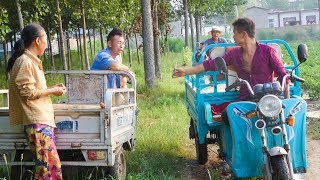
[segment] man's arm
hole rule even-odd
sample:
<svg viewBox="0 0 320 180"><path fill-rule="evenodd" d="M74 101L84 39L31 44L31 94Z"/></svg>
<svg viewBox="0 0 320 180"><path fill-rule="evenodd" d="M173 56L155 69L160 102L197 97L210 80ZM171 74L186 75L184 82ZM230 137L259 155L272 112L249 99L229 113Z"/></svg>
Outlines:
<svg viewBox="0 0 320 180"><path fill-rule="evenodd" d="M189 68L175 68L173 73L173 77L181 77L187 75L197 74L205 71L203 64L200 64L193 67Z"/></svg>
<svg viewBox="0 0 320 180"><path fill-rule="evenodd" d="M125 71L129 70L129 68L121 63L116 61L112 62L109 66L109 69L115 71Z"/></svg>

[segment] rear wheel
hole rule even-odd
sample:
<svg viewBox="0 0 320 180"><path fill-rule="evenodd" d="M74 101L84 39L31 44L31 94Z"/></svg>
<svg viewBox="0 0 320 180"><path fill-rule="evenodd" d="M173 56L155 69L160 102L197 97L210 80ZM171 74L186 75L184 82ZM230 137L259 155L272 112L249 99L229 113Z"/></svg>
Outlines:
<svg viewBox="0 0 320 180"><path fill-rule="evenodd" d="M200 143L198 135L195 139L196 152L197 158L198 163L202 165L206 163L208 160L207 141L206 143L206 140L204 144L200 144Z"/></svg>
<svg viewBox="0 0 320 180"><path fill-rule="evenodd" d="M272 179L275 180L290 180L290 173L287 161L285 155L276 155L278 156L273 156L269 159L271 159L271 164L273 172L272 173Z"/></svg>
<svg viewBox="0 0 320 180"><path fill-rule="evenodd" d="M110 168L110 175L115 179L120 180L124 180L126 177L126 163L124 153L124 151L122 147L118 147L116 150L115 159L115 164L111 167Z"/></svg>

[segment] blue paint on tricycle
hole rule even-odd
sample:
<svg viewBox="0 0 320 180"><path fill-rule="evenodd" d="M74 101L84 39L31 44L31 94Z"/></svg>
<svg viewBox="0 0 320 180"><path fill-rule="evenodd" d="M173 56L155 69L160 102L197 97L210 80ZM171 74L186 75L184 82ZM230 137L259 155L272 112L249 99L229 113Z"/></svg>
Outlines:
<svg viewBox="0 0 320 180"><path fill-rule="evenodd" d="M300 97L304 94L299 83L305 81L300 78L299 64L290 47L284 40L264 40L260 43L273 44L278 44L282 46L282 51L286 50L289 56L292 61L292 65L286 65L285 68L292 74L288 75L292 82L290 88L290 99L283 99L283 93L279 95L275 95L265 94L266 98L274 99L280 103L280 112L275 116L269 117L263 114L258 107L262 102L262 98L254 101L241 101L237 102L238 90L225 92L225 88L231 84L229 76L225 74L224 79L219 78L220 72L205 72L200 74L187 76L185 77L186 99L187 110L191 118L189 135L191 139L195 139L197 155L197 159L200 164L206 164L208 157L207 144L213 143L219 145L219 157L226 161L236 178L263 176L269 179L275 179L284 177L293 178L294 173L305 173L307 168L306 147L306 116L307 106L305 101ZM211 48L221 48L224 52L230 47L235 46L235 44L215 44L207 46L202 52L195 52L193 55L193 64L202 63ZM212 105L218 105L226 102L230 102L226 109L229 121L229 125L224 121L215 119L218 115L212 114ZM294 119L294 124L289 124L289 119ZM281 174L283 169L287 174ZM307 59L302 60L299 58L300 63ZM207 82L209 76L211 80Z"/></svg>

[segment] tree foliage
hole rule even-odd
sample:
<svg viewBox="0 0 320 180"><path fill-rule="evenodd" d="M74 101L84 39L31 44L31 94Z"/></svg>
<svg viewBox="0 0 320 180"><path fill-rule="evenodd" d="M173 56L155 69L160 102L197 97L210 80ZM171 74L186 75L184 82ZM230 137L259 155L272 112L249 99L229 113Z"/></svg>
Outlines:
<svg viewBox="0 0 320 180"><path fill-rule="evenodd" d="M5 35L10 31L9 25L8 27L9 20L7 11L3 8L0 7L0 41L2 41L5 39Z"/></svg>

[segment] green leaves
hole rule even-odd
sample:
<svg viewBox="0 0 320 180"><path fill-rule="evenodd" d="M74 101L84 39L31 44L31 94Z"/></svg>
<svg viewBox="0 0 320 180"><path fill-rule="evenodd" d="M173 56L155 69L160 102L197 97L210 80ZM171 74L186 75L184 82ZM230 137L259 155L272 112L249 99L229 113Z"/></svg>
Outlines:
<svg viewBox="0 0 320 180"><path fill-rule="evenodd" d="M8 25L9 22L8 15L7 11L3 8L0 8L0 41L3 41L7 33L9 33L11 29L10 28Z"/></svg>

